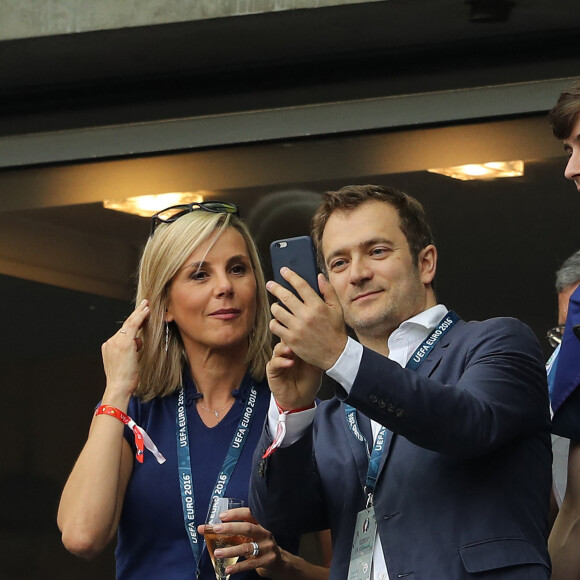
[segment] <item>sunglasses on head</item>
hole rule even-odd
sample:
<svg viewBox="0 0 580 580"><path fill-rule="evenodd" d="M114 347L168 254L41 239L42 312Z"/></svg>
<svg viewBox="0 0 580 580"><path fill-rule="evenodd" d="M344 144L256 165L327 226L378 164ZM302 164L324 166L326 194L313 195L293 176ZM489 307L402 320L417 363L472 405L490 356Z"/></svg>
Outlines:
<svg viewBox="0 0 580 580"><path fill-rule="evenodd" d="M196 211L204 211L212 213L223 213L232 214L239 217L239 209L235 204L227 202L217 201L207 201L205 202L197 202L172 206L158 212L152 216L152 220L150 237L153 235L157 226L163 223L168 224L172 223L184 215Z"/></svg>

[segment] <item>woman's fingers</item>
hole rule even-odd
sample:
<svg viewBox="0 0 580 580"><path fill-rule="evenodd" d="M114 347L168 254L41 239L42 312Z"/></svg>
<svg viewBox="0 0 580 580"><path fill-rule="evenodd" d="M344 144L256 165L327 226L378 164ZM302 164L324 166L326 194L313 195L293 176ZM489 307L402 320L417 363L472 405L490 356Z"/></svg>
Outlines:
<svg viewBox="0 0 580 580"><path fill-rule="evenodd" d="M131 339L137 338L137 334L142 327L149 314L149 307L148 302L145 298L140 304L125 321L117 334L126 336Z"/></svg>

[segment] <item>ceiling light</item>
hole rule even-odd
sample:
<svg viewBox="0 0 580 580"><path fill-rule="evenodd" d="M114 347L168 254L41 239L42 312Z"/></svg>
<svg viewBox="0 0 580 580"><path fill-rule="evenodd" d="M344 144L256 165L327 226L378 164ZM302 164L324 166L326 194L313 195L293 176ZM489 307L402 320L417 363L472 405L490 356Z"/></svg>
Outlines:
<svg viewBox="0 0 580 580"><path fill-rule="evenodd" d="M519 177L524 175L524 163L521 159L516 161L498 162L491 162L480 164L471 164L446 168L432 169L428 169L427 171L447 176L455 179L466 180L486 180L504 177Z"/></svg>
<svg viewBox="0 0 580 580"><path fill-rule="evenodd" d="M203 193L183 192L168 193L148 195L132 197L120 200L104 200L103 205L105 208L137 215L145 217L149 217L161 210L174 205L203 202L204 198Z"/></svg>

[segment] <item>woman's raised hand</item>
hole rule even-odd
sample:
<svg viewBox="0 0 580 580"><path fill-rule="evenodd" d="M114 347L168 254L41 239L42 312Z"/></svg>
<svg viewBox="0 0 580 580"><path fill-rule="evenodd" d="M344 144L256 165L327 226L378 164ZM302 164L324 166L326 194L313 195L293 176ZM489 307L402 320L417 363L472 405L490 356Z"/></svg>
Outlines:
<svg viewBox="0 0 580 580"><path fill-rule="evenodd" d="M144 344L138 334L150 314L148 300L143 300L125 321L120 329L102 345L102 356L107 382L105 393L103 397L103 403L115 405L116 402L112 400L120 397L128 399L136 389L138 382L138 353Z"/></svg>

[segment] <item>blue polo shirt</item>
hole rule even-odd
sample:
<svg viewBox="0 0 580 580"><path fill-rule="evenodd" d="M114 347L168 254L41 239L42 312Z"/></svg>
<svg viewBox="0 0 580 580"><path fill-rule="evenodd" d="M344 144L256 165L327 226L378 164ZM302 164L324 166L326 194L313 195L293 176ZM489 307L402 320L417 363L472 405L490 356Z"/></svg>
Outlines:
<svg viewBox="0 0 580 580"><path fill-rule="evenodd" d="M196 578L195 561L184 523L177 463L176 416L178 393L145 403L133 397L127 413L139 425L145 429L167 461L160 465L146 449L143 464L134 461L133 470L126 493L118 533L118 543L116 551L117 580L191 580ZM236 401L225 417L213 428L205 426L197 411L195 401L199 396L188 371L184 376L184 385L195 502L195 525L204 524L212 491L244 409L244 403L253 379L246 375L238 390L232 391ZM224 495L247 500L253 453L261 434L269 403L270 393L266 383L254 383L258 393L254 416L248 438ZM215 574L208 553L204 548L200 565L200 579L215 580ZM255 572L233 575L230 580L260 578ZM134 450L134 435L127 427L124 434ZM295 552L298 543L297 538L292 546L283 546Z"/></svg>

